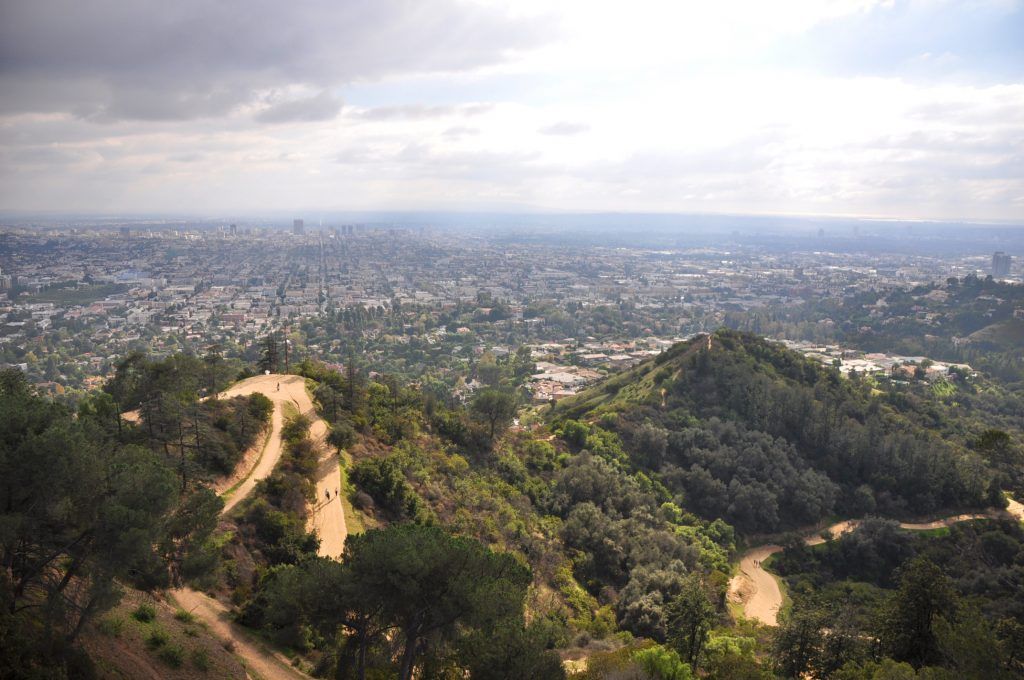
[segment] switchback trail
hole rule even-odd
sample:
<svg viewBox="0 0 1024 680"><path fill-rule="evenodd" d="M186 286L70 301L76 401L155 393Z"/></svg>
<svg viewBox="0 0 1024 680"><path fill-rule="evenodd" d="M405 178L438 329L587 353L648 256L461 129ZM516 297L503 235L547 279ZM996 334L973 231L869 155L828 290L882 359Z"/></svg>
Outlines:
<svg viewBox="0 0 1024 680"><path fill-rule="evenodd" d="M778 612L783 602L783 598L778 579L761 566L764 560L783 549L779 544L766 544L751 548L741 556L738 573L731 579L729 586L729 600L742 604L744 616L770 626L777 626ZM975 519L987 519L1011 517L1024 521L1024 505L1010 498L1008 510L976 514L962 514L924 523L900 523L901 528L913 531L921 531L947 527L959 522ZM846 520L825 529L835 537L853 531L862 520ZM804 542L808 546L818 545L826 541L821 535L826 530L815 530L805 535Z"/></svg>
<svg viewBox="0 0 1024 680"><path fill-rule="evenodd" d="M340 469L335 456L325 441L328 426L317 416L303 377L292 375L271 374L256 376L240 382L219 395L226 398L259 392L273 401L272 427L264 449L252 468L230 493L222 512L226 514L251 493L257 482L270 475L283 453L281 434L284 422L284 403L290 403L311 421L309 436L319 443L322 453L316 481L316 499L311 509L308 526L320 535L319 555L334 558L340 557L347 534L342 504L336 493L341 487ZM221 639L232 643L234 650L252 674L265 680L291 680L308 677L291 666L283 656L267 649L232 621L227 607L215 598L188 588L181 588L171 593L179 605L207 624L210 630ZM327 501L328 490L331 498Z"/></svg>

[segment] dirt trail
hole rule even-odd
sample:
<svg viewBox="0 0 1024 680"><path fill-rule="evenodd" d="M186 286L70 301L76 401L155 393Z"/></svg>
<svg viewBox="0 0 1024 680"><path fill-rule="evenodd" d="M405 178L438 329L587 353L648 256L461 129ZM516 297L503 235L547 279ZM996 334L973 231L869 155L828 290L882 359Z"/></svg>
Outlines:
<svg viewBox="0 0 1024 680"><path fill-rule="evenodd" d="M1019 521L1024 522L1024 505L1007 495L1008 504L1007 511L1011 516L1016 517Z"/></svg>
<svg viewBox="0 0 1024 680"><path fill-rule="evenodd" d="M270 475L279 460L282 453L281 431L284 423L283 403L290 403L301 411L307 410L301 406L300 398L309 401L303 378L296 376L271 374L252 377L238 383L220 394L220 398L230 398L236 396L245 396L258 392L269 398L274 404L271 423L271 432L265 448L252 469L226 500L224 510L225 514L232 509L252 491L258 481Z"/></svg>
<svg viewBox="0 0 1024 680"><path fill-rule="evenodd" d="M258 481L269 476L280 459L283 449L281 434L284 422L283 405L288 402L311 420L310 436L321 443L322 455L317 477L317 501L311 510L309 526L317 531L321 540L319 552L321 556L336 558L342 554L347 533L341 500L335 496L341 485L340 471L336 457L324 440L327 433L326 423L317 416L303 378L299 376L273 374L257 376L242 381L219 395L223 398L248 395L259 391L274 402L271 431L265 447L252 469L226 500L223 513L227 513L250 494ZM287 680L309 677L290 666L286 657L267 649L241 627L232 622L227 607L216 599L188 588L171 591L179 604L205 622L219 638L233 642L236 653L253 673L264 680ZM326 497L329 490L330 500Z"/></svg>
<svg viewBox="0 0 1024 680"><path fill-rule="evenodd" d="M344 516L343 505L339 496L342 483L338 458L332 447L326 443L327 425L322 419L316 418L310 429L310 435L321 444L322 453L317 471L315 505L307 524L307 529L315 530L320 538L319 556L338 559L342 554L347 536L347 528ZM311 401L308 409L313 408Z"/></svg>
<svg viewBox="0 0 1024 680"><path fill-rule="evenodd" d="M173 598L182 609L190 612L206 624L211 632L223 641L230 641L234 648L234 652L243 662L249 675L269 680L285 680L308 679L308 676L293 668L286 657L268 648L251 634L238 625L232 622L230 612L221 602L204 594L186 588L170 591Z"/></svg>
<svg viewBox="0 0 1024 680"><path fill-rule="evenodd" d="M760 565L764 560L783 549L781 545L767 544L752 548L741 556L738 573L731 580L729 586L729 600L742 603L744 616L770 626L776 626L779 609L784 601L778 579ZM962 514L924 523L900 523L901 528L913 531L930 530L950 526L956 523L976 519L1014 517L1024 522L1024 505L1011 499L1007 511L993 511L986 513ZM860 525L861 520L846 520L833 525L826 530L835 537L854 530ZM822 531L818 530L807 534L804 539L805 544L811 546L822 544L826 541L821 535Z"/></svg>
<svg viewBox="0 0 1024 680"><path fill-rule="evenodd" d="M321 538L320 556L339 557L342 553L347 531L340 499L335 500L336 490L340 490L341 478L336 457L324 440L327 433L326 423L316 415L312 401L305 387L305 381L301 376L272 374L252 377L237 384L220 394L222 398L248 395L258 391L274 401L271 431L265 447L254 468L226 499L224 513L228 512L251 493L257 482L270 475L283 453L281 434L283 423L283 404L287 402L311 419L310 436L321 443L323 452L317 477L316 501L308 526L316 530ZM327 502L327 491L332 499Z"/></svg>

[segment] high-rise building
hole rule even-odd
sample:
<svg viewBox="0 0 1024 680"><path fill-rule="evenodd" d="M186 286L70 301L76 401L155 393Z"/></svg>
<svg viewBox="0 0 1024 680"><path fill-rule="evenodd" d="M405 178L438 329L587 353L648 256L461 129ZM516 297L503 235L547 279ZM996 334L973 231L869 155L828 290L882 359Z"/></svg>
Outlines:
<svg viewBox="0 0 1024 680"><path fill-rule="evenodd" d="M293 219L293 234L298 235L303 235L305 232L304 223L304 219Z"/></svg>
<svg viewBox="0 0 1024 680"><path fill-rule="evenodd" d="M1009 276L1012 260L1012 256L1002 251L998 251L993 254L991 267L992 275L998 277L1004 277Z"/></svg>
<svg viewBox="0 0 1024 680"><path fill-rule="evenodd" d="M229 235L232 236L236 236L237 234L237 225L235 224L230 224L229 229Z"/></svg>

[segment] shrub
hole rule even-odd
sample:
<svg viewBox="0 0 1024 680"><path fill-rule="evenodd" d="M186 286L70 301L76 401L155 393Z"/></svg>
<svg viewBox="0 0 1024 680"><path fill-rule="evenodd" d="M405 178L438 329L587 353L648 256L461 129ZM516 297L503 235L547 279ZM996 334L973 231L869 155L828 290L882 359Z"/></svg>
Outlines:
<svg viewBox="0 0 1024 680"><path fill-rule="evenodd" d="M208 651L202 648L193 650L190 656L192 664L199 670L205 672L209 670L211 665Z"/></svg>
<svg viewBox="0 0 1024 680"><path fill-rule="evenodd" d="M253 526L262 551L271 564L294 564L299 562L304 555L315 555L320 541L314 534L305 532L305 523L303 519L275 509L263 499L257 499L246 513L245 520Z"/></svg>
<svg viewBox="0 0 1024 680"><path fill-rule="evenodd" d="M568 420L563 424L558 433L564 441L577 448L582 448L586 443L587 438L590 432L589 426L584 423L572 420Z"/></svg>
<svg viewBox="0 0 1024 680"><path fill-rule="evenodd" d="M190 612L183 609L177 609L174 615L175 619L182 622L187 623L193 622L195 619L194 615Z"/></svg>
<svg viewBox="0 0 1024 680"><path fill-rule="evenodd" d="M308 418L300 414L293 417L282 427L281 438L287 444L293 444L301 441L307 436L309 428L311 424Z"/></svg>
<svg viewBox="0 0 1024 680"><path fill-rule="evenodd" d="M169 636L167 632L160 628L154 627L146 640L147 646L151 649L156 649L166 644L169 639Z"/></svg>
<svg viewBox="0 0 1024 680"><path fill-rule="evenodd" d="M556 468L558 457L557 451L549 442L545 441L531 440L526 444L524 452L527 466L533 470L550 471Z"/></svg>
<svg viewBox="0 0 1024 680"><path fill-rule="evenodd" d="M372 458L361 461L352 469L352 480L377 502L396 518L417 518L422 502L407 481L401 467L393 456L379 458Z"/></svg>
<svg viewBox="0 0 1024 680"><path fill-rule="evenodd" d="M359 491L354 494L353 503L358 510L372 512L375 505L371 496L365 492Z"/></svg>
<svg viewBox="0 0 1024 680"><path fill-rule="evenodd" d="M109 616L100 620L97 625L98 632L111 637L119 637L123 629L124 621L121 617Z"/></svg>
<svg viewBox="0 0 1024 680"><path fill-rule="evenodd" d="M169 645L161 649L158 656L162 661L173 668L179 668L182 666L184 658L184 653L181 647L174 645Z"/></svg>
<svg viewBox="0 0 1024 680"><path fill-rule="evenodd" d="M346 449L352 446L356 441L356 431L349 423L339 423L333 426L327 437L327 441L338 450Z"/></svg>
<svg viewBox="0 0 1024 680"><path fill-rule="evenodd" d="M136 608L132 614L133 618L141 622L146 623L152 622L155 618L156 614L155 608L153 605L146 603L142 603Z"/></svg>
<svg viewBox="0 0 1024 680"><path fill-rule="evenodd" d="M690 680L694 677L688 664L684 663L676 651L659 645L636 652L632 658L639 664L649 678L656 680Z"/></svg>
<svg viewBox="0 0 1024 680"><path fill-rule="evenodd" d="M273 410L273 402L263 394L257 392L250 395L249 398L248 410L250 415L261 422L265 422L270 416Z"/></svg>

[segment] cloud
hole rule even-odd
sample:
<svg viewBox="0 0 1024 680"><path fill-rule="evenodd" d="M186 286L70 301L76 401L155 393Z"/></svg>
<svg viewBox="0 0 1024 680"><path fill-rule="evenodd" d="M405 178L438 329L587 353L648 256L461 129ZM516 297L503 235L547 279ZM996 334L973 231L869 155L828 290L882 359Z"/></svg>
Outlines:
<svg viewBox="0 0 1024 680"><path fill-rule="evenodd" d="M587 124L562 121L539 128L538 132L545 135L564 136L576 135L587 131L591 128Z"/></svg>
<svg viewBox="0 0 1024 680"><path fill-rule="evenodd" d="M582 210L676 210L858 213L937 217L1014 217L1024 204L1024 80L1019 37L1024 0L973 0L965 4L855 0L689 3L638 0L635 5L551 0L305 0L296 6L263 0L132 0L0 0L0 208L106 210L265 210L288 206L464 207L480 200Z"/></svg>
<svg viewBox="0 0 1024 680"><path fill-rule="evenodd" d="M255 114L254 119L259 122L266 123L311 122L333 120L342 109L343 102L325 90L311 97L287 100L274 103Z"/></svg>
<svg viewBox="0 0 1024 680"><path fill-rule="evenodd" d="M419 105L385 106L368 108L354 111L349 115L354 118L370 121L414 121L434 119L459 115L465 117L478 116L484 114L493 109L493 105L488 103L472 103L455 106L451 105L439 105L431 106Z"/></svg>
<svg viewBox="0 0 1024 680"><path fill-rule="evenodd" d="M441 133L443 137L455 140L461 139L465 137L479 135L481 131L479 128L467 126L454 126L449 128L448 128Z"/></svg>
<svg viewBox="0 0 1024 680"><path fill-rule="evenodd" d="M19 165L36 166L59 166L77 163L94 159L97 154L86 151L75 149L69 149L51 146L41 146L37 147L27 147L10 152L6 162Z"/></svg>
<svg viewBox="0 0 1024 680"><path fill-rule="evenodd" d="M159 0L99 0L87 3L76 0L34 0L30 2L4 2L0 24L0 81L7 111L77 111L94 120L177 120L225 115L277 88L299 84L321 89L356 82L417 73L458 72L500 63L516 52L539 45L552 35L548 24L537 19L511 16L500 6L444 0L425 3L414 0L311 0L298 7L285 7L275 0L178 0L170 3ZM19 92L13 102L8 93Z"/></svg>
<svg viewBox="0 0 1024 680"><path fill-rule="evenodd" d="M389 106L364 109L352 113L351 117L369 121L421 120L443 117L453 115L457 109L451 106L436 106L407 105L403 106Z"/></svg>
<svg viewBox="0 0 1024 680"><path fill-rule="evenodd" d="M185 153L172 156L168 158L169 161L177 163L195 163L204 161L207 155L196 152L192 153Z"/></svg>

